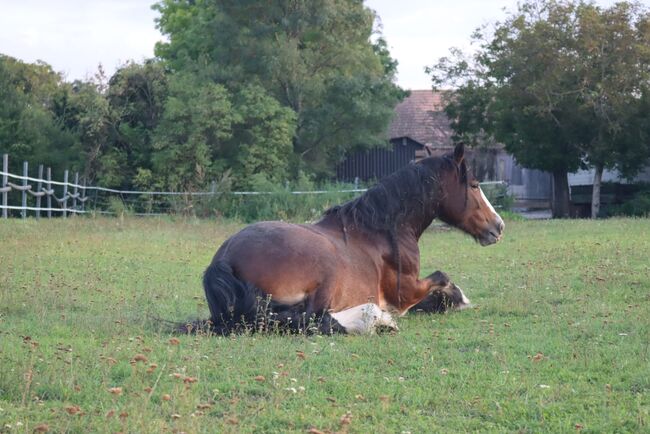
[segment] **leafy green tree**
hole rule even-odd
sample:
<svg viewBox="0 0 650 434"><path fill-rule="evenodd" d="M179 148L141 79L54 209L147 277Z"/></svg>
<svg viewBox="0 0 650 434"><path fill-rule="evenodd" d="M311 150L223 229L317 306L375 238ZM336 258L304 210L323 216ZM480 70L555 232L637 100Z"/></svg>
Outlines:
<svg viewBox="0 0 650 434"><path fill-rule="evenodd" d="M212 178L216 177L226 166L227 157L233 154L233 150L228 148L229 140L232 136L232 126L234 118L230 92L221 85L210 82L202 82L191 74L176 74L169 79L169 93L161 120L155 132L153 162L154 174L162 185L177 191L194 191L202 187Z"/></svg>
<svg viewBox="0 0 650 434"><path fill-rule="evenodd" d="M77 139L72 132L65 130L53 112L57 102L67 90L66 85L59 74L55 73L49 65L41 62L30 64L19 61L8 56L0 55L0 153L10 153L11 170L16 172L20 169L23 159L52 167L56 172L68 167L79 167L79 159L76 151Z"/></svg>
<svg viewBox="0 0 650 434"><path fill-rule="evenodd" d="M109 145L113 153L123 156L122 172L127 183L139 174L151 173L152 167L152 157L154 150L154 133L161 120L167 95L167 76L161 64L153 60L148 60L141 64L129 62L118 69L108 82L108 89L106 95L110 110L115 118L114 126L109 135ZM138 188L149 187L140 176Z"/></svg>
<svg viewBox="0 0 650 434"><path fill-rule="evenodd" d="M445 58L429 69L435 86L456 85L457 91L451 96L447 110L458 136L473 139L489 138L502 142L523 166L552 172L554 181L553 215L560 218L568 215L568 192L567 173L589 164L595 167L598 180L603 167L620 167L631 173L648 159L640 122L630 123L632 119L638 118L642 95L647 95L648 15L639 5L622 3L605 10L589 3L569 1L529 1L520 4L518 10L496 25L492 35L478 30L472 37L479 42L480 48L471 60L458 55L454 59Z"/></svg>
<svg viewBox="0 0 650 434"><path fill-rule="evenodd" d="M233 126L233 136L230 141L232 149L237 149L237 161L240 166L237 171L239 179L235 187L252 188L251 180L253 175L260 174L273 183L279 184L286 179L289 168L289 163L287 156L292 154L291 141L295 131L295 113L290 109L283 107L262 88L256 85L251 85L242 89L235 98L234 109L236 116Z"/></svg>
<svg viewBox="0 0 650 434"><path fill-rule="evenodd" d="M360 0L337 1L333 0L298 1L274 0L269 2L224 0L214 1L203 0L189 1L163 0L154 6L160 13L158 28L169 38L168 42L157 44L156 53L174 73L185 72L198 73L215 83L223 84L234 96L250 84L256 85L283 107L291 109L295 114L292 154L285 157L291 164L294 177L302 167L320 173L327 173L347 150L356 145L372 145L385 142L385 133L394 105L404 95L393 83L395 68L383 41L370 42L374 15ZM278 128L285 129L284 118L278 122Z"/></svg>
<svg viewBox="0 0 650 434"><path fill-rule="evenodd" d="M578 107L576 112L578 117L575 140L585 152L587 161L595 172L593 184L592 217L598 217L600 205L600 185L604 169L619 169L625 176L633 176L647 163L650 152L649 132L639 120L647 116L646 106L650 85L650 12L637 4L623 2L606 9L602 9L592 4L580 4L577 10L577 29L574 34L576 58L574 69Z"/></svg>
<svg viewBox="0 0 650 434"><path fill-rule="evenodd" d="M106 186L115 187L121 186L124 181L124 175L120 170L125 164L125 160L122 155L111 148L109 142L109 138L115 123L115 116L111 110L108 102L101 92L98 83L75 81L72 85L72 91L69 98L69 108L72 114L70 122L73 130L79 137L79 145L84 162L83 173L85 178L92 182L98 182Z"/></svg>

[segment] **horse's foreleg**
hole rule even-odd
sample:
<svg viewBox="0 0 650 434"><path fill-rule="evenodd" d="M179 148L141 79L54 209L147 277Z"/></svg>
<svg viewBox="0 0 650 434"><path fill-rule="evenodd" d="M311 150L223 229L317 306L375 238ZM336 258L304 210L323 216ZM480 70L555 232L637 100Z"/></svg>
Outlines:
<svg viewBox="0 0 650 434"><path fill-rule="evenodd" d="M403 315L412 307L420 302L432 293L439 291L443 291L452 284L446 274L440 271L436 271L423 279L418 279L414 276L406 276L400 288L399 294L397 294L399 310L399 314Z"/></svg>
<svg viewBox="0 0 650 434"><path fill-rule="evenodd" d="M418 310L426 312L444 312L451 308L460 310L471 306L471 302L465 295L462 289L449 280L446 274L439 271L437 271L423 280L432 282L431 288L428 294L420 301L410 308L413 310Z"/></svg>

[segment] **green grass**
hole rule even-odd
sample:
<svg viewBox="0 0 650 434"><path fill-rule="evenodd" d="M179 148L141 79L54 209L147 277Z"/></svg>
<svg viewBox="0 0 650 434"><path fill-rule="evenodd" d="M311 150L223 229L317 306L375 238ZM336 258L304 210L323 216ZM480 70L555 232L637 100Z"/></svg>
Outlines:
<svg viewBox="0 0 650 434"><path fill-rule="evenodd" d="M421 240L423 276L437 269L445 270L475 303L476 308L444 315L416 315L399 319L400 332L376 336L298 336L264 335L225 337L180 336L177 346L170 342L171 335L156 324L155 317L176 320L207 316L199 277L220 243L240 227L236 224L194 220L72 219L51 221L0 221L0 432L30 432L44 423L51 432L306 432L312 428L328 432L572 432L646 432L650 431L650 219L616 219L600 221L508 221L504 242L484 249L457 231L429 230ZM131 362L140 353L147 361ZM117 386L122 394L108 392Z"/></svg>

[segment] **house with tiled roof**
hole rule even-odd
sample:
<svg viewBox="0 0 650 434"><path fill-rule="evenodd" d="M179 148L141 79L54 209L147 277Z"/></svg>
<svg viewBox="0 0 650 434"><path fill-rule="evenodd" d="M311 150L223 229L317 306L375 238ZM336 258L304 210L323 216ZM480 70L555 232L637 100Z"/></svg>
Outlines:
<svg viewBox="0 0 650 434"><path fill-rule="evenodd" d="M395 113L389 128L389 140L407 137L425 146L437 149L453 149L452 133L447 116L444 112L443 93L429 90L415 90L406 98L395 107Z"/></svg>
<svg viewBox="0 0 650 434"><path fill-rule="evenodd" d="M389 148L381 147L353 152L337 167L337 180L352 182L356 180L367 181L379 179L410 163L423 155L440 155L451 151L454 145L452 138L453 132L448 118L444 111L444 93L430 90L415 90L395 107L395 112L388 130ZM503 181L509 184L510 193L520 199L547 201L551 193L551 177L546 173L519 166L511 155L507 154L502 144L486 148L467 150L468 159L475 175L481 181Z"/></svg>

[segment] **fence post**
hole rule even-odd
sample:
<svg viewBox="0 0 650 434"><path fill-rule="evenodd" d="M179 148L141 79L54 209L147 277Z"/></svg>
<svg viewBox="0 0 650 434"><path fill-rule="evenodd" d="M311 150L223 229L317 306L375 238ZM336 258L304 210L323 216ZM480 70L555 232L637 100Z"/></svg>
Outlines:
<svg viewBox="0 0 650 434"><path fill-rule="evenodd" d="M2 176L2 203L3 207L2 212L2 217L6 220L8 217L7 207L8 203L8 192L4 190L7 186L8 178L7 174L9 169L8 162L8 154L3 154L3 170L4 174Z"/></svg>
<svg viewBox="0 0 650 434"><path fill-rule="evenodd" d="M52 190L51 183L51 169L49 166L46 171L47 177L46 187L48 191L47 200L47 209L48 207L47 214L48 218L51 218L52 200L52 194L50 194L51 188Z"/></svg>
<svg viewBox="0 0 650 434"><path fill-rule="evenodd" d="M41 204L41 196L40 194L42 190L43 167L41 163L38 168L38 173L37 192L36 201L36 218L40 220L40 216L41 210L40 212Z"/></svg>
<svg viewBox="0 0 650 434"><path fill-rule="evenodd" d="M63 207L63 218L67 218L67 201L68 183L68 179L69 171L65 169L64 174L63 199L63 203L62 201Z"/></svg>
<svg viewBox="0 0 650 434"><path fill-rule="evenodd" d="M81 206L82 211L85 211L86 193L86 177L84 176L83 186L81 191L81 195L82 199Z"/></svg>
<svg viewBox="0 0 650 434"><path fill-rule="evenodd" d="M75 174L75 180L74 182L75 184L73 192L73 204L74 214L76 217L77 213L77 198L78 190L79 174L77 171Z"/></svg>
<svg viewBox="0 0 650 434"><path fill-rule="evenodd" d="M24 220L27 216L27 191L26 187L27 187L28 166L28 162L24 160L23 165L23 187L25 187L22 192L22 208L21 215Z"/></svg>

